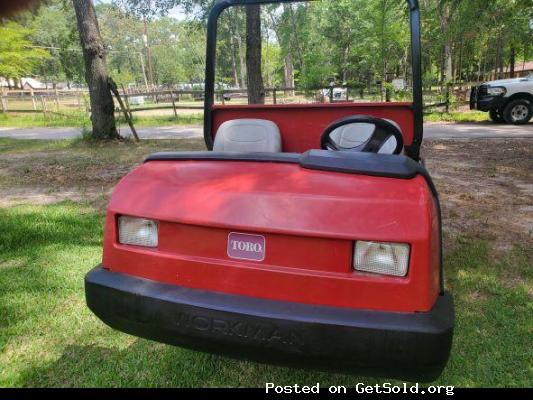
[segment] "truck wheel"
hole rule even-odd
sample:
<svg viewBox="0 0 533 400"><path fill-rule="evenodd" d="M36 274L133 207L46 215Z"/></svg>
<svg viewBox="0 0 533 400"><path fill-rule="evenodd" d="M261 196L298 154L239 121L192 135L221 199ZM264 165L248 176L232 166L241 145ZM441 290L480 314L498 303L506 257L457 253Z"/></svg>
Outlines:
<svg viewBox="0 0 533 400"><path fill-rule="evenodd" d="M491 109L489 112L490 119L494 122L497 123L504 123L505 121L500 111L500 110L495 109Z"/></svg>
<svg viewBox="0 0 533 400"><path fill-rule="evenodd" d="M519 99L512 101L506 106L504 111L503 116L506 122L510 124L520 125L528 123L532 117L533 113L533 109L531 103L524 99Z"/></svg>

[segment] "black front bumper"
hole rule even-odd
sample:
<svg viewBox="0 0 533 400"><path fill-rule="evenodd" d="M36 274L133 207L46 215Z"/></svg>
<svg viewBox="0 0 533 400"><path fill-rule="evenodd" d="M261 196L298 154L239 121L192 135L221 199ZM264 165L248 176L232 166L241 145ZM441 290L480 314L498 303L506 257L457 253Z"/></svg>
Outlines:
<svg viewBox="0 0 533 400"><path fill-rule="evenodd" d="M486 112L493 110L501 110L505 105L508 99L503 96L492 96L487 94L487 87L483 85L479 87L472 87L471 90L470 105L470 109L475 110Z"/></svg>
<svg viewBox="0 0 533 400"><path fill-rule="evenodd" d="M197 290L166 284L109 271L99 266L87 274L84 282L88 307L109 326L127 333L161 342L234 357L278 364L301 366L372 376L378 376L424 382L434 380L439 376L447 362L452 342L454 318L453 300L450 294L441 295L429 313L398 313L348 309L266 300Z"/></svg>
<svg viewBox="0 0 533 400"><path fill-rule="evenodd" d="M505 98L500 96L486 96L478 98L477 103L476 109L482 111L487 112L494 109L495 110L502 109L505 104Z"/></svg>

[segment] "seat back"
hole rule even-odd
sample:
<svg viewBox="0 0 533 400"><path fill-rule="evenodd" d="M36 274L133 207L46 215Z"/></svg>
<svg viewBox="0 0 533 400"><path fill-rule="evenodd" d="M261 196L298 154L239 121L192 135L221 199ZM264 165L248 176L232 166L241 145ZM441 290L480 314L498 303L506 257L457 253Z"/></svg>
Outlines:
<svg viewBox="0 0 533 400"><path fill-rule="evenodd" d="M213 149L216 152L282 152L280 131L277 125L271 121L260 119L237 119L224 122L219 128L216 134Z"/></svg>

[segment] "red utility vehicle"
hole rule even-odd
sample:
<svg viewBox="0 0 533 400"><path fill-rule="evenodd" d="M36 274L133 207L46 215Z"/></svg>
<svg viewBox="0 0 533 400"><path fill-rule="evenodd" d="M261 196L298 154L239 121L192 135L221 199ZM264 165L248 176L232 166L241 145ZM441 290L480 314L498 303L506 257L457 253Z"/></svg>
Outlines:
<svg viewBox="0 0 533 400"><path fill-rule="evenodd" d="M293 0L221 0L213 7L208 24L205 107L205 139L209 152L156 153L118 183L108 207L102 264L88 273L85 283L87 303L91 310L108 325L124 332L170 344L266 362L301 365L369 375L425 381L436 379L446 364L452 343L454 312L452 296L443 289L441 218L438 194L418 155L423 135L419 6L416 0L407 1L411 19L413 82L413 103L346 103L291 105L214 105L215 48L218 17L225 8L236 5L272 3Z"/></svg>

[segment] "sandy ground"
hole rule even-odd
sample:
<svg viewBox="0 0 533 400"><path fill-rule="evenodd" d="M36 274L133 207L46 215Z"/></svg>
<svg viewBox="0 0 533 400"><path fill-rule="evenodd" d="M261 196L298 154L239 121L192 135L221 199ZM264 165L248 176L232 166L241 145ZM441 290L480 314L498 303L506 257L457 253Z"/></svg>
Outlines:
<svg viewBox="0 0 533 400"><path fill-rule="evenodd" d="M499 124L495 124L488 122L479 122L475 123L425 123L424 134L426 139L469 139L524 138L533 138L533 123L523 126L518 126ZM44 139L48 140L69 139L78 137L82 134L79 128L0 128L0 137L7 137L19 139ZM204 133L201 125L180 126L170 126L146 128L136 128L139 136L145 139L172 139L201 137ZM124 136L132 136L129 127L122 126L119 133Z"/></svg>
<svg viewBox="0 0 533 400"><path fill-rule="evenodd" d="M525 243L533 239L533 139L515 140L506 140L493 139L483 140L430 141L424 145L424 154L426 165L433 178L441 197L445 230L453 236L465 233L471 234L494 241L497 247L508 248L514 244Z"/></svg>
<svg viewBox="0 0 533 400"><path fill-rule="evenodd" d="M445 236L473 235L493 241L497 248L506 249L516 244L531 242L533 236L533 139L478 139L474 140L431 140L426 142L423 148L423 156L440 194L443 212ZM11 206L22 203L46 204L67 199L78 201L88 201L103 210L115 184L147 155L155 151L166 150L203 150L204 146L201 139L183 139L176 141L148 141L149 145L141 145L104 151L81 149L32 152L17 152L4 154L0 160L0 206Z"/></svg>

